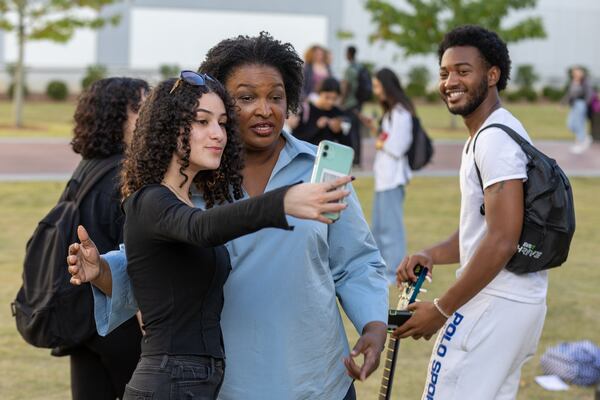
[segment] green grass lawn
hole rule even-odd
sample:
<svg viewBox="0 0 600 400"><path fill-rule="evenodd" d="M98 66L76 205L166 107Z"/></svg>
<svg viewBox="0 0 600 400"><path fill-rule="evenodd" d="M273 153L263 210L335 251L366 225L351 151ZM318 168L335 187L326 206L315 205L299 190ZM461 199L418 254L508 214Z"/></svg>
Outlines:
<svg viewBox="0 0 600 400"><path fill-rule="evenodd" d="M42 183L0 183L0 282L0 338L0 399L69 399L68 358L52 358L47 349L36 349L26 344L17 333L8 305L13 299L20 284L21 265L25 243L39 220L57 200L64 183L46 182ZM600 215L597 211L597 189L600 183L599 179L573 179L578 221L577 231L567 266L551 271L548 301L549 308L543 335L537 354L523 369L519 400L593 399L592 388L572 387L568 393L546 393L533 382L533 377L540 373L539 358L544 349L559 342L589 339L600 344L598 296L597 284L600 280L600 255L595 251L600 239ZM458 182L456 178L417 178L407 187L406 220L409 250L414 251L433 242L443 239L457 227L459 207ZM396 378L395 397L401 399L419 399L426 372L426 367L433 342L409 340L402 341ZM428 286L429 291L421 297L430 300L439 295L454 279L454 267L435 269L434 282ZM378 370L367 382L356 384L360 400L376 399L382 371ZM355 182L366 216L370 217L373 184L371 179L365 178ZM346 320L351 346L356 342L357 334ZM395 305L397 292L390 295L390 303Z"/></svg>
<svg viewBox="0 0 600 400"><path fill-rule="evenodd" d="M566 127L566 117L569 109L553 103L528 104L524 103L505 103L504 106L512 112L523 124L534 140L572 140L573 136ZM425 128L433 139L455 139L462 140L466 137L467 132L460 117L455 117L456 129L451 128L452 117L442 102L431 104L416 104L417 112ZM364 112L370 116L379 114L376 106L372 105L366 105Z"/></svg>
<svg viewBox="0 0 600 400"><path fill-rule="evenodd" d="M20 137L69 138L72 134L72 125L75 102L26 102L24 109L24 128L17 130L14 126L14 120L12 103L5 101L0 101L0 137Z"/></svg>
<svg viewBox="0 0 600 400"><path fill-rule="evenodd" d="M72 135L72 118L75 106L75 102L28 102L25 106L24 116L26 128L18 130L13 127L13 119L12 104L6 101L0 101L0 137L60 137L67 138ZM532 139L572 140L572 136L566 127L565 122L568 109L555 104L541 103L535 105L527 104L507 104L506 106L521 120L525 127L529 128ZM434 139L455 139L462 140L466 134L462 121L458 117L456 121L457 129L450 129L451 117L443 103L439 102L434 104L418 104L417 109L424 126ZM368 104L364 111L366 115L378 114L378 107L374 104Z"/></svg>

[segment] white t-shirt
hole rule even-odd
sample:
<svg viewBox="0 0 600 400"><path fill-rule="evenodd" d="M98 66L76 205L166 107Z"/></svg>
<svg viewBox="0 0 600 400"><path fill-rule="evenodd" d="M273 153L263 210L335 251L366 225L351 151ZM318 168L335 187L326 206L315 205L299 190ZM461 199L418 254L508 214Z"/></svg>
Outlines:
<svg viewBox="0 0 600 400"><path fill-rule="evenodd" d="M396 105L391 111L391 113L386 113L382 120L382 133L387 133L387 138L384 142L383 148L376 152L373 168L375 183L375 191L381 191L390 190L402 185L406 185L410 179L412 175L406 154L412 142L412 115L400 105Z"/></svg>
<svg viewBox="0 0 600 400"><path fill-rule="evenodd" d="M485 218L480 212L480 208L483 203L483 192L476 172L472 147L472 141L468 140L463 150L460 171L461 206L459 234L460 261L461 267L456 271L457 278L461 275L468 264L485 234L487 229ZM527 157L520 147L509 135L499 128L489 128L484 131L477 140L475 151L475 158L481 174L484 188L501 181L517 179L527 180L526 168ZM547 271L518 275L502 269L499 274L481 291L489 294L527 303L539 303L545 301L547 290ZM496 123L507 125L526 139L531 142L530 138L521 123L507 109L501 108L492 113L482 125L482 128L491 124Z"/></svg>

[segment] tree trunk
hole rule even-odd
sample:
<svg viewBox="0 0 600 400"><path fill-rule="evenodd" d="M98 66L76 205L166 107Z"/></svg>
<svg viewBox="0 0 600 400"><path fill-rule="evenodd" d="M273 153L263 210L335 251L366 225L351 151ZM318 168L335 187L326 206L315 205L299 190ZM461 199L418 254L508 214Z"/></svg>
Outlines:
<svg viewBox="0 0 600 400"><path fill-rule="evenodd" d="M15 69L14 96L13 100L14 110L15 126L18 128L22 128L23 124L24 88L24 58L25 36L24 18L26 0L22 0L17 2L18 20L17 32L18 46L18 56Z"/></svg>

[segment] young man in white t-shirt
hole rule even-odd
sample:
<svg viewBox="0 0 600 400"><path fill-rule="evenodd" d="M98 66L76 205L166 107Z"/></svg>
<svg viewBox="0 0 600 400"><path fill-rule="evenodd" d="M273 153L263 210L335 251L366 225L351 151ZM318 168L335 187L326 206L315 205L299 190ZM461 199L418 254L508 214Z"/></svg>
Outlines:
<svg viewBox="0 0 600 400"><path fill-rule="evenodd" d="M456 281L434 302L415 303L408 308L415 312L412 318L394 333L400 337L429 338L441 329L433 349L422 399L429 400L501 400L516 399L521 367L535 352L543 326L546 310L547 272L517 275L507 271L504 267L516 251L523 223L524 207L524 182L527 178L526 170L527 158L519 146L503 131L497 128L487 129L478 136L482 128L493 123L506 124L530 141L523 126L510 112L502 108L498 92L504 89L509 78L510 60L505 43L494 33L477 26L464 26L447 33L439 47L439 91L450 112L462 116L469 133L462 155L460 174L461 205L459 229L446 240L404 259L398 268L398 282L417 279L412 271L417 263L432 269L433 265L461 262ZM483 191L476 171L475 162L481 173ZM479 209L485 204L485 216ZM477 138L475 154L472 146Z"/></svg>

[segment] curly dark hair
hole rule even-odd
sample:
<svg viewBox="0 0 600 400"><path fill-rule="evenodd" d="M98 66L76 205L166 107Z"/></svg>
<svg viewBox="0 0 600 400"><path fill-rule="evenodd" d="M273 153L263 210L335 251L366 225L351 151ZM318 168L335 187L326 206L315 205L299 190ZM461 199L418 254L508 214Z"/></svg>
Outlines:
<svg viewBox="0 0 600 400"><path fill-rule="evenodd" d="M223 40L209 50L204 61L198 71L209 74L225 84L236 68L245 65L263 65L272 67L279 71L284 83L287 101L287 111L293 113L297 112L300 102L300 98L303 81L303 62L291 44L282 42L273 38L269 33L263 31L258 36L250 37L241 35L235 38Z"/></svg>
<svg viewBox="0 0 600 400"><path fill-rule="evenodd" d="M218 170L201 171L193 178L193 182L203 195L207 208L243 197L241 171L243 167L242 148L239 139L233 103L223 86L218 81L208 80L204 86L195 86L182 82L173 93L169 93L178 80L170 79L160 83L150 94L142 106L131 145L127 148L121 176L121 191L124 199L145 185L161 183L175 151L179 150L183 152L180 164L180 173L182 177L181 187L190 178L183 172L190 164L190 135L192 122L196 117L199 99L203 94L211 92L216 94L224 101L227 118L226 128L227 142Z"/></svg>
<svg viewBox="0 0 600 400"><path fill-rule="evenodd" d="M142 93L150 90L148 84L145 80L121 77L113 77L99 80L95 82L85 91L80 95L74 116L75 123L74 132L74 137L71 142L72 149L76 153L81 154L84 159L101 158L106 158L112 155L122 153L124 149L124 126L128 116L128 110L138 112L141 105Z"/></svg>
<svg viewBox="0 0 600 400"><path fill-rule="evenodd" d="M497 33L476 25L464 25L454 29L446 34L439 46L438 51L439 63L441 63L442 57L445 51L450 47L463 46L471 46L477 48L483 59L489 67L496 66L500 69L500 77L497 86L498 91L504 90L510 77L511 62L508 50L505 42L499 37Z"/></svg>

